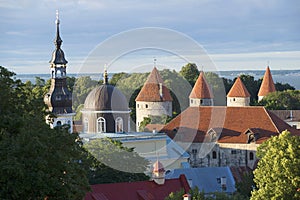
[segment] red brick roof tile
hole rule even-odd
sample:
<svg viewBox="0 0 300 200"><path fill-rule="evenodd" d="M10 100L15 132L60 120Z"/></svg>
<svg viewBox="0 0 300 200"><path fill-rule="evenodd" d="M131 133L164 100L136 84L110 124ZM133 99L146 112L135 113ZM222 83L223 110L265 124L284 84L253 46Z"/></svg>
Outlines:
<svg viewBox="0 0 300 200"><path fill-rule="evenodd" d="M240 78L241 77L238 77L230 90L227 95L227 97L249 97L251 96L247 89Z"/></svg>
<svg viewBox="0 0 300 200"><path fill-rule="evenodd" d="M154 67L148 78L137 97L135 100L136 101L156 102L167 101L171 101L173 100L170 94L170 93L169 89L165 86L163 81L156 67ZM162 97L160 94L160 84L162 87Z"/></svg>
<svg viewBox="0 0 300 200"><path fill-rule="evenodd" d="M122 200L126 199L135 200L164 200L171 192L175 192L179 191L183 188L186 194L190 189L190 188L185 176L180 174L180 177L175 179L166 179L164 185L159 185L152 181L144 181L121 183L103 184L91 185L92 191L87 193L84 199L87 200L107 200L105 199L114 200Z"/></svg>
<svg viewBox="0 0 300 200"><path fill-rule="evenodd" d="M211 99L213 98L213 94L204 76L204 74L205 73L201 72L191 92L189 96L189 98L206 99Z"/></svg>
<svg viewBox="0 0 300 200"><path fill-rule="evenodd" d="M265 96L270 93L276 91L274 83L272 77L269 66L268 66L264 75L262 83L260 89L258 93L258 96Z"/></svg>
<svg viewBox="0 0 300 200"><path fill-rule="evenodd" d="M212 129L215 130L220 130L218 141L220 143L248 143L248 136L245 132L249 129L253 132L258 133L256 140L256 143L260 144L268 139L273 135L277 135L284 130L288 130L293 134L300 135L300 131L291 127L286 123L280 119L274 114L268 111L263 107L247 106L249 107L232 107L215 106L211 107L189 107L165 126L161 131L167 133L170 137L176 141L201 143L210 141L207 132Z"/></svg>

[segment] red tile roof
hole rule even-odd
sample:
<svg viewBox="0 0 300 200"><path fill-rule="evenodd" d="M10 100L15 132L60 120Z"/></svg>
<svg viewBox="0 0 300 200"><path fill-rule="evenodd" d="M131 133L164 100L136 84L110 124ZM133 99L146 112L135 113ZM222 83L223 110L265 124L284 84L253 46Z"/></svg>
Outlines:
<svg viewBox="0 0 300 200"><path fill-rule="evenodd" d="M230 90L227 95L227 97L249 97L251 96L247 89L240 78L241 77L238 77Z"/></svg>
<svg viewBox="0 0 300 200"><path fill-rule="evenodd" d="M268 66L264 75L262 83L260 89L258 93L258 96L265 96L270 93L276 91L274 83L272 77L269 66Z"/></svg>
<svg viewBox="0 0 300 200"><path fill-rule="evenodd" d="M211 107L189 107L165 126L161 131L167 133L170 137L176 141L201 143L204 142L210 142L211 140L208 133L211 130L218 134L218 143L248 143L248 135L246 134L248 131L257 133L256 138L256 143L260 144L274 135L277 135L284 130L289 130L292 134L296 134L300 136L300 131L291 127L286 123L280 119L274 114L268 111L263 107L247 106L249 107L231 107L215 106Z"/></svg>
<svg viewBox="0 0 300 200"><path fill-rule="evenodd" d="M206 99L211 99L213 98L213 94L204 76L204 74L205 73L201 72L191 92L189 96L189 98Z"/></svg>
<svg viewBox="0 0 300 200"><path fill-rule="evenodd" d="M171 101L173 100L170 94L170 93L169 89L165 86L163 81L156 67L154 67L148 78L137 97L135 100L136 101L156 102L167 101ZM162 87L162 97L160 94L160 84Z"/></svg>
<svg viewBox="0 0 300 200"><path fill-rule="evenodd" d="M180 177L175 179L166 179L164 185L159 185L152 181L144 181L123 183L101 184L91 186L92 192L87 193L84 200L122 200L126 199L133 200L163 200L172 192L181 191L179 190L183 188L186 194L190 189L190 188L185 176L180 174Z"/></svg>

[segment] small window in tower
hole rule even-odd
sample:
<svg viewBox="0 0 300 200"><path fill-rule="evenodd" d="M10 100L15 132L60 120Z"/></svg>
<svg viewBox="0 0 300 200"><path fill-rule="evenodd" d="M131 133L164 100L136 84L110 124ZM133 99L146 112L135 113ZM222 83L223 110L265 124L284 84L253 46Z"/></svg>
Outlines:
<svg viewBox="0 0 300 200"><path fill-rule="evenodd" d="M123 119L121 117L117 117L116 122L115 120L116 128L116 133L124 132L123 131Z"/></svg>
<svg viewBox="0 0 300 200"><path fill-rule="evenodd" d="M233 98L233 102L234 101L237 99Z"/></svg>
<svg viewBox="0 0 300 200"><path fill-rule="evenodd" d="M59 101L61 100L61 95L56 95L56 100Z"/></svg>
<svg viewBox="0 0 300 200"><path fill-rule="evenodd" d="M139 108L139 104L137 104L137 108Z"/></svg>
<svg viewBox="0 0 300 200"><path fill-rule="evenodd" d="M252 152L250 152L249 157L250 160L254 160L254 153Z"/></svg>
<svg viewBox="0 0 300 200"><path fill-rule="evenodd" d="M190 102L191 102L192 105L193 103L193 99L192 98Z"/></svg>
<svg viewBox="0 0 300 200"><path fill-rule="evenodd" d="M217 158L217 153L218 152L214 151L212 153L212 158L215 159Z"/></svg>
<svg viewBox="0 0 300 200"><path fill-rule="evenodd" d="M145 108L148 108L148 104L145 104Z"/></svg>
<svg viewBox="0 0 300 200"><path fill-rule="evenodd" d="M201 99L200 101L200 105L203 105L203 100Z"/></svg>
<svg viewBox="0 0 300 200"><path fill-rule="evenodd" d="M106 123L105 118L101 117L100 116L97 120L97 133L105 133L106 131Z"/></svg>
<svg viewBox="0 0 300 200"><path fill-rule="evenodd" d="M62 125L61 121L57 121L56 126L61 126Z"/></svg>

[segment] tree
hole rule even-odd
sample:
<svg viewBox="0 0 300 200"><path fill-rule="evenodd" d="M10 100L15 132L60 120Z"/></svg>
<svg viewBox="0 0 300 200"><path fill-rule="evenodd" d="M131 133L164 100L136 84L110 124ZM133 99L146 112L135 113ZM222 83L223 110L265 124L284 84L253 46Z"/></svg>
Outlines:
<svg viewBox="0 0 300 200"><path fill-rule="evenodd" d="M294 87L287 83L283 83L277 82L275 84L276 91L280 91L291 90L295 90L295 87Z"/></svg>
<svg viewBox="0 0 300 200"><path fill-rule="evenodd" d="M24 84L19 80L13 79L14 73L0 66L0 109L1 113L0 118L0 170L0 199L82 199L89 188L88 181L86 175L86 168L78 161L83 160L83 150L79 144L75 142L79 135L68 133L68 127L63 127L51 130L44 120L45 113L43 111L44 105L42 97L36 98L41 93L38 89L41 85L35 86L28 82Z"/></svg>
<svg viewBox="0 0 300 200"><path fill-rule="evenodd" d="M197 64L191 63L189 63L187 64L181 68L180 72L178 73L182 76L189 82L191 86L195 86L194 85L199 75L199 71L196 65Z"/></svg>
<svg viewBox="0 0 300 200"><path fill-rule="evenodd" d="M271 93L264 97L259 103L259 105L265 106L267 109L272 110L299 110L300 108L300 91L298 90L285 90L287 91L283 91L275 92Z"/></svg>
<svg viewBox="0 0 300 200"><path fill-rule="evenodd" d="M257 155L260 159L257 169L254 172L254 182L256 183L257 189L252 192L251 200L266 199L300 199L300 194L299 190L300 182L300 136L292 136L290 132L284 131L279 135L271 138L265 142L260 145L257 150Z"/></svg>
<svg viewBox="0 0 300 200"><path fill-rule="evenodd" d="M120 141L107 138L97 139L90 141L83 146L89 153L89 157L92 161L91 166L89 173L89 182L92 184L108 183L123 182L129 182L145 180L149 180L149 177L144 174L149 164L147 160L141 157L135 152L133 148L124 147Z"/></svg>
<svg viewBox="0 0 300 200"><path fill-rule="evenodd" d="M251 96L250 99L250 103L252 106L256 102L258 97L257 96L258 92L260 88L261 82L261 80L255 80L253 76L249 75L242 74L240 77L243 83L247 89ZM235 81L237 79L234 79L234 83Z"/></svg>

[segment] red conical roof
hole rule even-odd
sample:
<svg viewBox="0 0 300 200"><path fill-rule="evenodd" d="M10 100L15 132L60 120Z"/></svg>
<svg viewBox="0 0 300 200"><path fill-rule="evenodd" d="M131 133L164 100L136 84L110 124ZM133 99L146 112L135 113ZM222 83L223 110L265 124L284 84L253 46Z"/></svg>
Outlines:
<svg viewBox="0 0 300 200"><path fill-rule="evenodd" d="M269 66L268 66L264 75L262 83L260 89L258 93L258 96L265 96L270 93L276 91L274 83L272 77Z"/></svg>
<svg viewBox="0 0 300 200"><path fill-rule="evenodd" d="M201 72L191 92L189 96L189 98L206 99L212 99L213 97L213 95L207 82L204 76L204 74L205 73Z"/></svg>
<svg viewBox="0 0 300 200"><path fill-rule="evenodd" d="M135 100L136 101L143 101L154 102L167 101L171 101L173 100L170 94L170 93L169 89L165 86L161 77L156 67L154 67L148 78L137 97ZM160 91L160 87L162 87L162 91ZM162 92L162 96L161 94Z"/></svg>
<svg viewBox="0 0 300 200"><path fill-rule="evenodd" d="M249 97L251 96L247 89L243 83L240 77L238 77L230 90L227 95L227 97Z"/></svg>

